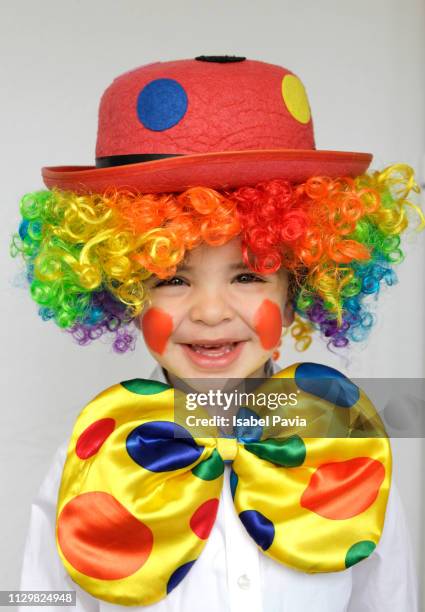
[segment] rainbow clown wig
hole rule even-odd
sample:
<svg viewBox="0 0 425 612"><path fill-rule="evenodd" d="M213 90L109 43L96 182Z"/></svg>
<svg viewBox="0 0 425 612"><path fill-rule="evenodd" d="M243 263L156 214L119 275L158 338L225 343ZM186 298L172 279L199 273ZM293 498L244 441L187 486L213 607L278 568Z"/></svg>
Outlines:
<svg viewBox="0 0 425 612"><path fill-rule="evenodd" d="M419 191L410 166L393 165L380 172L365 172L371 158L368 154L318 151L314 147L313 129L306 93L299 79L286 69L266 63L227 56L201 56L195 60L155 63L136 69L115 80L103 96L100 109L96 168L74 167L44 168L43 176L49 189L24 195L20 205L22 221L12 240L11 255L22 254L32 298L39 306L39 315L71 333L82 346L109 332L114 335L114 349L121 354L134 347L135 334L129 329L149 296L144 282L153 274L163 279L173 275L187 252L204 243L217 246L240 236L244 261L255 273L270 274L283 267L290 272L290 297L297 315L291 330L299 350L305 350L311 342L311 332L316 331L334 348L365 340L375 320L367 296L377 296L382 286L392 286L396 281L394 266L404 260L400 237L409 225L410 212L420 220L418 230L425 226L421 208L409 201L409 194ZM228 115L231 99L239 110L236 123ZM251 101L255 90L259 99Z"/></svg>

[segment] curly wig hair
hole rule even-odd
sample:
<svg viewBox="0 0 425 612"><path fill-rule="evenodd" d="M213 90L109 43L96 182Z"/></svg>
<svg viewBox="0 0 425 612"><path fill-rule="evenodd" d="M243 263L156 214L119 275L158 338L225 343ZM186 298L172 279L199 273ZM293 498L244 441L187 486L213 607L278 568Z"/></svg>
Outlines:
<svg viewBox="0 0 425 612"><path fill-rule="evenodd" d="M409 193L419 191L411 167L401 164L354 178L315 176L298 185L279 179L231 190L216 190L198 185L180 193L151 194L112 189L104 193L79 194L60 190L40 191L24 195L20 204L22 220L11 244L11 256L23 256L31 296L38 305L42 320L53 319L58 326L70 332L79 344L85 345L109 332L113 335L113 349L120 354L133 348L136 335L130 327L141 311L148 295L145 281L154 274L163 280L174 275L185 254L203 243L220 246L238 235L241 240L243 260L253 272L266 275L284 268L290 273L290 297L297 315L291 330L298 350L305 350L310 345L312 333L318 333L330 347L342 347L365 340L375 322L366 296L378 295L381 287L393 285L397 280L393 267L402 261L401 236L409 224L409 211L420 219L417 230L424 228L424 217L419 207L409 201Z"/></svg>

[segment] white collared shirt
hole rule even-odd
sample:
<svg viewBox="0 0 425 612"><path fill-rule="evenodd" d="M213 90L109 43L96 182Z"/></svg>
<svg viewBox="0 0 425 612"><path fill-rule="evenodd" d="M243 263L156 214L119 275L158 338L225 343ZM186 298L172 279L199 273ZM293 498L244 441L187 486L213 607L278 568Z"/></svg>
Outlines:
<svg viewBox="0 0 425 612"><path fill-rule="evenodd" d="M69 442L67 439L58 449L48 472L32 505L29 530L25 546L20 590L75 590L77 599L76 612L117 612L130 609L142 612L307 612L388 612L393 609L402 612L417 612L417 586L409 535L404 512L396 485L392 482L382 536L376 548L368 558L350 568L340 572L309 574L291 569L266 556L249 536L234 510L229 481L230 466L225 464L224 482L216 520L204 549L186 577L166 598L151 606L131 607L116 605L94 598L73 582L64 567L57 551L55 539L55 521L57 497ZM159 364L151 374L150 379L167 382ZM22 612L28 612L33 606L17 607Z"/></svg>

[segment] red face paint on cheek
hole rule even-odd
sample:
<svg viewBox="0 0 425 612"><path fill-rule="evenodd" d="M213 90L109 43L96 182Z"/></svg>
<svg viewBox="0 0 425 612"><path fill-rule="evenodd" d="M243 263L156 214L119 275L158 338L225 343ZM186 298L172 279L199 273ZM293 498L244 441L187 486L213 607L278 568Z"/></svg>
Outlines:
<svg viewBox="0 0 425 612"><path fill-rule="evenodd" d="M257 310L254 316L254 328L260 339L261 344L263 348L268 349L274 348L278 344L281 337L283 321L281 311L277 304L268 299L265 299Z"/></svg>
<svg viewBox="0 0 425 612"><path fill-rule="evenodd" d="M161 308L151 307L142 318L142 331L146 342L150 349L160 354L164 352L168 340L173 330L173 321L171 316Z"/></svg>

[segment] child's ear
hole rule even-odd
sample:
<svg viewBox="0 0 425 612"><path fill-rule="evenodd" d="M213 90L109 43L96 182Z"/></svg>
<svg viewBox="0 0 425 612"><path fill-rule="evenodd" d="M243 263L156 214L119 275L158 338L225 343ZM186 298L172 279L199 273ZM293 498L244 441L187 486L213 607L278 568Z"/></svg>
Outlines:
<svg viewBox="0 0 425 612"><path fill-rule="evenodd" d="M294 319L294 311L292 303L288 300L285 305L283 313L283 325L284 327L288 327L293 323Z"/></svg>

